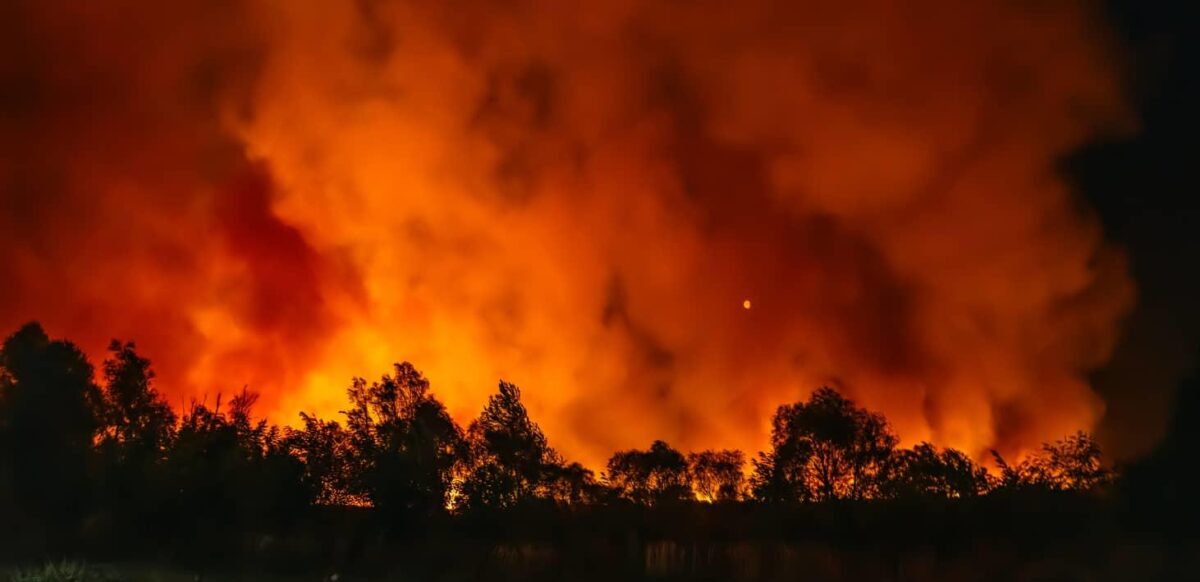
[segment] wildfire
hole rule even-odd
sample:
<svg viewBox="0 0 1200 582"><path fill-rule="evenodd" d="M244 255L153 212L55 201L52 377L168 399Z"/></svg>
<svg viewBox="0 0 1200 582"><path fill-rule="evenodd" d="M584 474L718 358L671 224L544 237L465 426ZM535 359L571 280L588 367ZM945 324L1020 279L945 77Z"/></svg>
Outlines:
<svg viewBox="0 0 1200 582"><path fill-rule="evenodd" d="M928 440L982 457L989 446L1012 454L1096 423L1104 408L1085 378L1108 357L1134 293L1123 261L1053 169L1057 158L1126 119L1090 3L1062 2L1037 7L1002 1L848 2L558 3L277 2L129 2L127 10L21 8L30 67L14 68L33 97L12 101L30 111L2 121L0 322L8 330L33 317L99 354L111 334L138 341L174 398L251 387L276 421L293 422L299 409L336 417L351 377L383 375L399 359L415 362L460 422L475 416L499 377L521 384L532 413L558 449L595 467L613 451L664 439L684 449L763 448L773 408L829 383L892 420L905 443ZM747 288L769 309L752 318L731 310Z"/></svg>

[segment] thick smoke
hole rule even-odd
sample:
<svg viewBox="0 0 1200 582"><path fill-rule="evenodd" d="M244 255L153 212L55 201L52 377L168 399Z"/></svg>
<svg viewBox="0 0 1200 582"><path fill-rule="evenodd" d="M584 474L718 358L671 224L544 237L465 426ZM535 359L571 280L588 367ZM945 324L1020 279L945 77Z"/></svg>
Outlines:
<svg viewBox="0 0 1200 582"><path fill-rule="evenodd" d="M761 448L772 408L828 383L889 417L906 441L929 439L980 455L989 445L1013 453L1098 421L1104 409L1084 378L1107 359L1134 294L1123 261L1055 170L1059 157L1097 135L1122 129L1127 121L1094 17L1082 2L722 2L361 2L191 2L51 14L35 2L12 7L4 65L0 240L7 282L0 291L0 325L39 317L53 330L97 347L109 333L136 339L158 364L165 389L181 396L256 387L281 421L298 408L334 413L350 376L382 374L398 358L414 361L460 420L474 416L500 376L520 384L534 414L564 453L595 463L614 450L664 438L677 446Z"/></svg>

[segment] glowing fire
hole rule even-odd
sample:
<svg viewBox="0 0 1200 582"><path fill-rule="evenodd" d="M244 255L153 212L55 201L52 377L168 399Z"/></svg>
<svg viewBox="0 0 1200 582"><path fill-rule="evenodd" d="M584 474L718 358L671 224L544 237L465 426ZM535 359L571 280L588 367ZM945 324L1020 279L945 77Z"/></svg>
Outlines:
<svg viewBox="0 0 1200 582"><path fill-rule="evenodd" d="M28 318L42 319L53 333L79 339L95 356L111 335L136 339L160 371L161 386L176 397L251 386L280 422L302 409L335 415L351 376L376 376L403 358L423 369L456 418L469 420L502 377L522 385L532 412L559 449L596 467L610 452L663 438L684 450L711 447L763 448L771 409L829 383L891 419L906 442L928 439L979 454L989 445L1013 452L1094 424L1104 408L1084 378L1107 358L1133 293L1123 262L1053 170L1056 158L1125 118L1115 82L1085 3L1069 1L1031 9L1017 2L928 0L915 7L887 2L614 2L420 3L251 0L215 5L197 0L180 3L131 2L127 11L27 9L38 58L25 74L34 96L22 123L5 121L0 248L8 282L0 292L0 323L10 330Z"/></svg>

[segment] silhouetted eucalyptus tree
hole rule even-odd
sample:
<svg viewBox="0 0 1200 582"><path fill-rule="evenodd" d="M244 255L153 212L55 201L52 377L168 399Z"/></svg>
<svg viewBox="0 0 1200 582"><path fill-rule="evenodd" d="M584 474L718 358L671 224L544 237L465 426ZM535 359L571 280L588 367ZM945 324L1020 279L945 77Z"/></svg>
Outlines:
<svg viewBox="0 0 1200 582"><path fill-rule="evenodd" d="M163 525L153 517L172 494L166 482L164 462L175 433L176 415L151 385L155 376L148 360L136 353L134 344L114 341L109 346L110 355L103 365L104 378L102 411L103 426L98 446L103 477L100 481L104 503L113 513L116 520L146 536L158 533L146 524Z"/></svg>
<svg viewBox="0 0 1200 582"><path fill-rule="evenodd" d="M123 458L161 457L173 436L177 419L171 408L152 386L155 375L148 360L137 353L132 342L123 343L113 340L109 347L110 357L104 362L103 413L104 428L101 441L111 444Z"/></svg>
<svg viewBox="0 0 1200 582"><path fill-rule="evenodd" d="M992 451L1001 472L999 486L1007 489L1040 489L1054 491L1082 491L1091 490L1110 482L1115 474L1103 465L1102 452L1098 444L1090 434L1081 431L1052 443L1044 443L1041 449L1016 465L1009 464L998 452Z"/></svg>
<svg viewBox="0 0 1200 582"><path fill-rule="evenodd" d="M745 458L742 452L737 450L727 450L715 451L708 450L697 453L690 453L687 458L689 475L692 488L698 498L708 501L736 501L742 497L744 486L743 468L745 464Z"/></svg>
<svg viewBox="0 0 1200 582"><path fill-rule="evenodd" d="M212 409L202 404L193 404L182 418L166 464L173 489L174 514L179 521L185 538L219 539L235 531L273 530L286 526L310 504L316 492L305 488L302 476L303 468L299 461L288 454L279 429L250 416L257 394L244 391L228 402L228 412L222 411L220 396Z"/></svg>
<svg viewBox="0 0 1200 582"><path fill-rule="evenodd" d="M593 472L579 463L575 462L568 464L556 464L547 466L545 487L549 498L561 506L572 506L592 504L600 501L603 497L604 492L603 488L596 480Z"/></svg>
<svg viewBox="0 0 1200 582"><path fill-rule="evenodd" d="M301 429L291 428L285 429L284 443L289 453L303 464L303 477L305 484L315 492L315 502L320 505L360 505L366 503L366 499L353 493L355 486L353 480L355 473L351 466L355 453L350 433L344 429L335 421L324 421L313 415L299 413L304 425Z"/></svg>
<svg viewBox="0 0 1200 582"><path fill-rule="evenodd" d="M29 323L8 338L0 351L0 478L8 478L10 489L22 511L47 520L71 519L79 517L86 508L91 490L87 476L88 461L100 423L98 416L101 398L93 379L93 369L77 346L65 340L51 340L37 323Z"/></svg>
<svg viewBox="0 0 1200 582"><path fill-rule="evenodd" d="M620 497L639 504L650 505L682 501L693 497L689 484L688 463L683 455L663 441L654 441L647 451L634 449L615 453L607 463L606 481Z"/></svg>
<svg viewBox="0 0 1200 582"><path fill-rule="evenodd" d="M808 401L779 407L772 420L771 449L755 460L755 473L752 482L756 498L768 501L789 501L845 499L860 499L878 496L890 457L898 439L891 432L883 417L858 407L832 389L823 387L812 394Z"/></svg>
<svg viewBox="0 0 1200 582"><path fill-rule="evenodd" d="M470 450L470 464L462 488L464 506L469 509L510 507L536 500L545 500L553 497L550 490L554 477L562 471L562 460L549 445L539 426L531 420L520 398L520 390L515 384L501 380L497 394L491 396L479 417L470 424L467 433Z"/></svg>
<svg viewBox="0 0 1200 582"><path fill-rule="evenodd" d="M617 452L608 461L601 485L584 465L564 463L529 416L516 385L503 381L465 435L429 391L429 382L409 363L396 364L393 374L371 384L359 379L351 385L345 425L301 413L303 427L281 429L251 415L256 396L245 391L221 407L194 403L178 419L156 391L150 362L129 343L113 342L103 366L102 388L94 384L92 367L72 343L49 339L39 325L29 324L7 339L0 352L0 519L20 536L42 524L48 532L101 532L123 542L181 541L173 549L210 562L223 557L251 534L284 534L313 505L374 505L373 514L390 526L435 525L425 519L452 506L466 510L599 504L618 498L642 505L668 505L693 499L734 501L744 497L743 456L739 451L703 451L686 456L659 440L646 449ZM1093 490L1113 480L1094 438L1082 432L1046 445L1014 467L996 454L1002 477L995 479L963 453L925 443L900 451L886 421L826 387L804 401L780 407L772 419L771 448L754 459L753 496L758 500L786 502L882 498L961 498L1001 491L1032 491L1036 506L1039 492ZM1162 449L1121 484L1128 512L1185 530L1198 511L1188 488L1199 398L1185 392L1174 425ZM527 517L557 519L572 512L529 511L505 514L510 523ZM331 525L359 512L322 509L311 516ZM651 515L737 517L740 512L686 510ZM993 504L960 504L967 511L987 511ZM586 525L604 524L589 511L581 513ZM504 524L484 518L479 524Z"/></svg>
<svg viewBox="0 0 1200 582"><path fill-rule="evenodd" d="M352 493L370 500L385 520L426 517L445 510L455 470L463 449L463 435L442 404L430 393L428 380L407 361L395 365L393 374L369 385L363 379L356 379L348 392L352 407L345 413L352 451L349 463L352 474Z"/></svg>
<svg viewBox="0 0 1200 582"><path fill-rule="evenodd" d="M920 443L912 448L895 451L892 466L883 490L884 496L907 497L964 498L985 494L993 485L986 469L972 461L966 454L954 449L939 449L930 443Z"/></svg>

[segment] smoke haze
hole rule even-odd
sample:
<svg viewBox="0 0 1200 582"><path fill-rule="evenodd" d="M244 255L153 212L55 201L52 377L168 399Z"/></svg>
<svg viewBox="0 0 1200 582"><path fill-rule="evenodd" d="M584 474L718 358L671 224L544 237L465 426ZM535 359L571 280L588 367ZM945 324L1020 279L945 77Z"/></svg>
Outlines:
<svg viewBox="0 0 1200 582"><path fill-rule="evenodd" d="M100 8L81 3L10 2L1 10L0 107L0 323L8 330L34 318L98 356L110 336L137 340L174 400L252 387L274 419L291 423L298 409L336 415L351 377L382 375L394 361L412 360L459 421L474 417L501 377L521 385L532 414L563 453L596 465L612 451L664 439L679 447L763 448L773 409L828 384L889 417L906 444L926 439L980 456L989 446L1013 454L1098 422L1105 410L1086 376L1107 361L1135 295L1122 252L1106 244L1099 224L1057 171L1058 159L1092 139L1131 129L1104 32L1090 3L923 0L916 2L600 2L184 1L164 4L129 0Z"/></svg>

